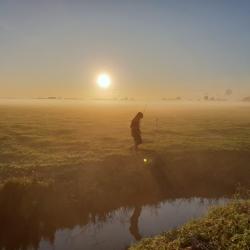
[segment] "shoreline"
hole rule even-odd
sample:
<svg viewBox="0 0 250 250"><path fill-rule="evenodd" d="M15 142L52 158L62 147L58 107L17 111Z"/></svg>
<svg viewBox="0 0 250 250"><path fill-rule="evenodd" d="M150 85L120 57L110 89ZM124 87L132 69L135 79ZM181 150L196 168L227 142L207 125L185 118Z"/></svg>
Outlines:
<svg viewBox="0 0 250 250"><path fill-rule="evenodd" d="M207 215L199 219L191 221L176 230L172 230L157 236L150 238L146 238L128 248L128 250L158 250L162 249L169 250L174 250L179 249L186 250L221 249L244 250L248 250L250 245L250 222L249 224L250 216L250 199L245 200L236 200L224 206L215 207L209 211Z"/></svg>

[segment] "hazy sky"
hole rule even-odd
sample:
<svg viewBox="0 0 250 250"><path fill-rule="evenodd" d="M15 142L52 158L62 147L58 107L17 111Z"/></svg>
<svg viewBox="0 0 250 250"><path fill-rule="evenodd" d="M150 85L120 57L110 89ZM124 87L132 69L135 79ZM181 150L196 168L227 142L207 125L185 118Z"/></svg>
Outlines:
<svg viewBox="0 0 250 250"><path fill-rule="evenodd" d="M122 1L102 0L0 0L0 96L34 97L43 96L87 97L107 95L120 96L162 97L166 96L173 97L178 95L195 96L206 93L222 95L227 88L233 88L235 95L250 95L250 0L126 0ZM112 89L107 90L97 90L95 83L95 78L102 70L110 73L113 79Z"/></svg>

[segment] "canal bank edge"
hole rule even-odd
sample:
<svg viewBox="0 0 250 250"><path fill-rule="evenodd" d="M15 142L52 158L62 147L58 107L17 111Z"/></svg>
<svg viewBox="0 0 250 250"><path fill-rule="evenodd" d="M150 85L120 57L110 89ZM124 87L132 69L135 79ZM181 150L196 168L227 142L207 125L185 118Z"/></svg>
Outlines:
<svg viewBox="0 0 250 250"><path fill-rule="evenodd" d="M250 250L250 200L249 198L245 200L240 199L232 201L227 205L210 209L208 214L200 219L192 221L186 224L179 229L167 232L152 238L147 238L130 247L129 250L173 250L192 250L197 249L204 250L202 249L211 250L219 249L236 250Z"/></svg>

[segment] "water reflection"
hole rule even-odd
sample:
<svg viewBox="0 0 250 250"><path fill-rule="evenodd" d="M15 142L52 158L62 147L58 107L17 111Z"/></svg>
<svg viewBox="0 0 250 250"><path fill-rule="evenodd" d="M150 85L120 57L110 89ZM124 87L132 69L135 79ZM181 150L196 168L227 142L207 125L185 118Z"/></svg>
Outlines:
<svg viewBox="0 0 250 250"><path fill-rule="evenodd" d="M138 241L139 240L142 238L139 231L139 219L142 209L142 207L140 206L136 206L134 209L133 213L130 219L130 225L129 230L131 234L132 236L133 234L134 239Z"/></svg>
<svg viewBox="0 0 250 250"><path fill-rule="evenodd" d="M215 199L193 198L191 199L183 199L169 200L162 202L155 206L146 206L142 207L138 206L132 209L119 209L112 212L106 221L104 221L97 219L95 223L91 222L84 226L77 225L72 229L60 229L56 231L54 242L52 243L46 240L41 240L39 246L38 250L67 249L103 250L105 249L122 250L134 242L142 237L150 236L161 233L161 232L178 227L189 220L203 215L211 205L220 205L225 203L229 200L225 198Z"/></svg>

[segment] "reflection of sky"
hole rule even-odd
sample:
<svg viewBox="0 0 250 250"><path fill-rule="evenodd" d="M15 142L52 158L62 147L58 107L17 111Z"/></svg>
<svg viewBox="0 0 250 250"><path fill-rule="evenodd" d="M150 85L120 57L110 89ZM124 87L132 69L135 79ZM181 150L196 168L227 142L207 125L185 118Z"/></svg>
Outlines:
<svg viewBox="0 0 250 250"><path fill-rule="evenodd" d="M141 228L141 233L145 236L155 235L167 230L173 229L185 223L191 219L199 217L206 213L208 207L218 204L224 204L226 200L224 199L213 200L207 199L194 198L190 200L184 199L178 199L174 201L170 202L164 202L160 204L157 208L153 208L149 206L144 208L142 213L139 227Z"/></svg>
<svg viewBox="0 0 250 250"><path fill-rule="evenodd" d="M250 1L242 0L202 1L198 0L180 1L166 0L146 1L121 0L63 1L1 0L0 5L0 86L2 95L50 95L63 95L78 96L94 94L92 89L88 87L99 70L106 69L114 75L117 91L123 93L134 93L135 89L145 94L161 94L165 89L170 93L181 93L203 91L224 91L226 87L236 88L250 91L249 85L250 47L249 17Z"/></svg>
<svg viewBox="0 0 250 250"><path fill-rule="evenodd" d="M91 223L82 227L78 226L72 229L61 229L56 232L54 246L44 240L40 242L39 250L56 249L60 249L64 250L68 249L101 250L107 249L112 250L121 250L135 241L129 232L129 226L130 218L134 210L129 210L119 209L112 213L109 219L105 222L98 222L94 224ZM192 199L177 199L173 201L169 201L163 202L156 206L147 206L143 207L142 212L139 218L139 230L143 237L155 235L167 230L173 229L185 223L191 219L202 216L210 206L224 204L228 199L217 199L219 200L194 198Z"/></svg>

